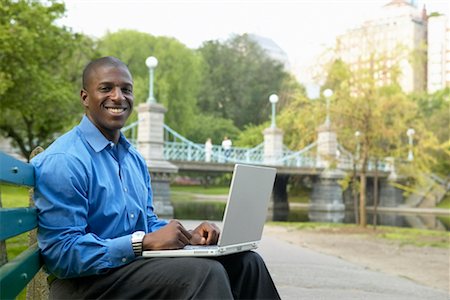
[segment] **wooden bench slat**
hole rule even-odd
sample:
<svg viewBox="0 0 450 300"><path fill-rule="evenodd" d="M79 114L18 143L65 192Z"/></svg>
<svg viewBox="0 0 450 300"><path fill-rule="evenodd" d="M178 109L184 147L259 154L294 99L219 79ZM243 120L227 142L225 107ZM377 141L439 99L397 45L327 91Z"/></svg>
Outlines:
<svg viewBox="0 0 450 300"><path fill-rule="evenodd" d="M43 264L38 250L37 243L25 251L23 252L13 260L4 265L0 269L0 299L14 299L33 278L40 269Z"/></svg>
<svg viewBox="0 0 450 300"><path fill-rule="evenodd" d="M3 182L15 184L17 185L34 186L34 170L33 166L27 163L20 161L13 157L3 152L0 152L0 164L1 168L0 177L0 181Z"/></svg>
<svg viewBox="0 0 450 300"><path fill-rule="evenodd" d="M0 240L5 240L9 238L31 230L37 227L37 212L36 208L30 207L26 208L4 208L0 209Z"/></svg>

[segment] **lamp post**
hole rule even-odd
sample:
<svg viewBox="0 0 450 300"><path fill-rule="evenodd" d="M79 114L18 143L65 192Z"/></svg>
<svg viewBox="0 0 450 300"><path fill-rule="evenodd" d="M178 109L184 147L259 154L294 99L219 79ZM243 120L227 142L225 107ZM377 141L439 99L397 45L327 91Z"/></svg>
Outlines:
<svg viewBox="0 0 450 300"><path fill-rule="evenodd" d="M331 89L327 89L323 91L323 95L325 96L326 100L326 122L325 120L326 125L330 126L330 114L329 110L330 102L330 98L333 94L333 91Z"/></svg>
<svg viewBox="0 0 450 300"><path fill-rule="evenodd" d="M158 64L158 60L153 56L151 56L147 58L145 62L147 66L149 69L150 78L149 83L149 96L147 100L147 103L156 103L156 100L153 93L153 84L154 70Z"/></svg>
<svg viewBox="0 0 450 300"><path fill-rule="evenodd" d="M272 105L272 117L271 128L276 128L276 122L275 118L276 112L276 106L275 108L277 101L278 103L279 98L276 94L272 94L269 96L269 100Z"/></svg>
<svg viewBox="0 0 450 300"><path fill-rule="evenodd" d="M413 128L409 128L406 133L409 139L409 146L408 157L408 161L412 161L414 159L413 152L413 135L415 134L415 130Z"/></svg>

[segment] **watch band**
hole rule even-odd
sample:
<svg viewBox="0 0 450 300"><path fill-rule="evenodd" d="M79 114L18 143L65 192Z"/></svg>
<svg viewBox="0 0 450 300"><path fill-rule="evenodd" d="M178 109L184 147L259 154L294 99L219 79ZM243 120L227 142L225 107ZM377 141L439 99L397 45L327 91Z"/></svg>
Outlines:
<svg viewBox="0 0 450 300"><path fill-rule="evenodd" d="M136 256L141 256L142 254L142 242L136 242L134 243L133 244L133 251Z"/></svg>

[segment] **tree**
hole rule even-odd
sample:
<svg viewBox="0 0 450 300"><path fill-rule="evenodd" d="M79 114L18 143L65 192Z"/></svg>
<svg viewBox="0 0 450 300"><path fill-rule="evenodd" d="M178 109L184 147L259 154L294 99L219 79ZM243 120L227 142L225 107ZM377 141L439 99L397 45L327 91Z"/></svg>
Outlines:
<svg viewBox="0 0 450 300"><path fill-rule="evenodd" d="M311 142L314 138L311 135L303 134L309 130L303 130L305 126L311 125L303 115L307 112L300 109L301 106L306 105L309 101L306 96L306 88L299 83L292 74L287 74L282 83L278 92L279 100L275 107L279 112L277 118L277 126L281 128L284 132L284 142L290 149L299 149ZM270 126L270 115L267 115L266 120L258 125L251 124L245 125L243 130L239 135L235 144L244 147L253 147L263 142L263 130ZM315 132L314 129L310 131Z"/></svg>
<svg viewBox="0 0 450 300"><path fill-rule="evenodd" d="M431 167L431 171L435 172L445 177L449 175L450 165L450 137L449 132L450 116L449 112L450 100L450 88L446 88L429 95L425 93L415 94L413 95L413 99L418 105L420 114L420 118L426 120L428 130L432 131L436 137L439 146L432 150L435 161Z"/></svg>
<svg viewBox="0 0 450 300"><path fill-rule="evenodd" d="M325 121L324 109L324 105L317 100L311 100L304 96L299 96L282 110L279 115L277 124L284 131L284 143L292 150L300 150L317 140L317 128Z"/></svg>
<svg viewBox="0 0 450 300"><path fill-rule="evenodd" d="M0 9L0 47L2 51L0 58L0 101L2 116L0 120L0 134L5 137L9 137L20 150L23 156L28 159L31 152L38 145L45 147L74 119L79 103L73 92L75 88L73 65L73 54L77 51L79 43L87 41L84 37L72 34L68 28L55 26L55 21L62 16L65 10L64 5L55 1L47 1L45 5L39 1L31 0L3 0Z"/></svg>
<svg viewBox="0 0 450 300"><path fill-rule="evenodd" d="M434 148L435 140L432 133L427 130L424 122L419 116L418 106L401 90L397 79L399 75L397 64L385 65L386 58L383 53L371 52L367 60L360 64L366 66L352 72L335 87L339 97L333 98L332 105L333 121L337 128L340 140L348 149L354 149L354 132L357 130L361 132L360 170L360 199L359 203L360 213L360 225L366 226L366 190L368 165L388 156L401 160L405 157L407 146L405 131L410 127L415 127L420 134L423 149L414 164L422 164L430 159L428 147ZM383 79L387 79L382 83Z"/></svg>
<svg viewBox="0 0 450 300"><path fill-rule="evenodd" d="M155 37L149 34L131 30L121 30L115 33L109 33L99 40L98 51L103 55L110 55L117 56L128 65L133 75L136 104L145 102L148 96L149 71L145 63L147 56L155 56L158 60L158 65L155 71L154 86L155 98L168 109L165 119L166 124L183 135L189 136L190 131L195 125L196 105L198 90L200 85L202 61L198 54L173 38L163 37Z"/></svg>
<svg viewBox="0 0 450 300"><path fill-rule="evenodd" d="M251 124L257 125L266 121L269 115L270 105L268 98L270 94L281 91L283 81L288 75L281 64L269 58L261 47L244 34L235 36L223 43L216 41L205 42L198 50L206 64L201 88L198 99L198 105L202 112L223 118L232 120L239 129Z"/></svg>
<svg viewBox="0 0 450 300"><path fill-rule="evenodd" d="M232 120L220 118L200 113L201 114L196 115L195 122L188 136L193 141L202 143L208 138L212 139L213 144L221 144L222 140L224 136L227 136L234 141L239 134L240 130L234 126Z"/></svg>

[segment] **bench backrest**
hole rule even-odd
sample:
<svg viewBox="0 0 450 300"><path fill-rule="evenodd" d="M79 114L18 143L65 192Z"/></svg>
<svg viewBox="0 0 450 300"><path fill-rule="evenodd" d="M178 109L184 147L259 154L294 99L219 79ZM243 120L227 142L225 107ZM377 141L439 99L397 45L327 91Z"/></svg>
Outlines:
<svg viewBox="0 0 450 300"><path fill-rule="evenodd" d="M43 264L37 244L34 244L15 258L0 267L0 299L10 299L14 298L21 292L40 269ZM37 212L35 208L31 207L20 207L16 208L0 208L0 241L4 241L10 238L29 231L37 227ZM18 160L0 151L0 184L9 184L23 186L34 187L34 168L29 164Z"/></svg>

